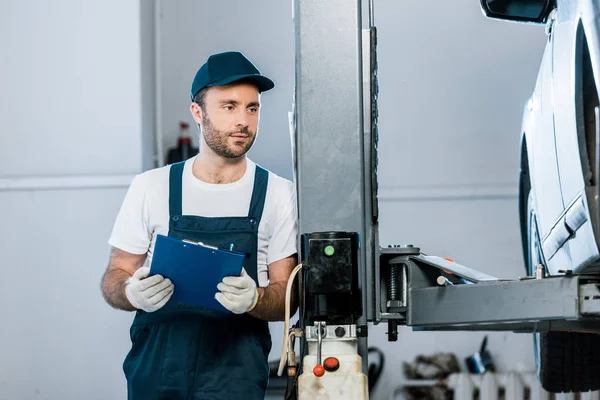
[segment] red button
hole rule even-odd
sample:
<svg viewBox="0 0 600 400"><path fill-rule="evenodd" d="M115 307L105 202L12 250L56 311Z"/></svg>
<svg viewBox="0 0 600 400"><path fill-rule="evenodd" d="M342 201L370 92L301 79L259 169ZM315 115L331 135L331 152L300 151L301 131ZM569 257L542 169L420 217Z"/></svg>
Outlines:
<svg viewBox="0 0 600 400"><path fill-rule="evenodd" d="M339 361L337 358L333 357L329 357L324 360L323 365L325 370L331 372L336 371L339 367Z"/></svg>
<svg viewBox="0 0 600 400"><path fill-rule="evenodd" d="M315 376L319 377L323 376L325 371L323 367L319 364L318 364L313 368L313 372Z"/></svg>

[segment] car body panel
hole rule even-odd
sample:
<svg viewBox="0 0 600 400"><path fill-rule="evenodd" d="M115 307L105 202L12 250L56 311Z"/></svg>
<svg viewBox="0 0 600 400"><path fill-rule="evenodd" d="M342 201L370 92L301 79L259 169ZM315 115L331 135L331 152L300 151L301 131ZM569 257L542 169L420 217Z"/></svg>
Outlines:
<svg viewBox="0 0 600 400"><path fill-rule="evenodd" d="M529 103L531 110L528 114L528 129L524 131L528 148L530 178L532 182L532 188L536 188L536 199L543 199L543 201L535 202L535 209L539 217L538 224L541 236L545 237L550 231L556 218L562 213L563 207L559 181L558 167L555 156L556 152L554 136L554 124L552 116L552 101L553 97L551 79L552 43L548 42L545 50L531 102Z"/></svg>
<svg viewBox="0 0 600 400"><path fill-rule="evenodd" d="M584 45L586 39L596 86L600 63L600 42L598 12L600 8L600 0L558 1L558 7L550 13L546 27L549 36L540 66L534 91L524 110L522 128L527 148L526 157L522 162L528 165L531 187L532 202L543 251L543 256L549 273L558 274L568 270L576 272L589 272L597 269L596 263L599 256L596 222L599 199L597 189L591 180L585 145L585 130L583 120L582 69Z"/></svg>
<svg viewBox="0 0 600 400"><path fill-rule="evenodd" d="M554 40L553 75L555 135L561 189L565 211L558 223L563 224L570 234L567 244L569 248L570 264L561 268L579 272L588 269L598 257L597 240L589 209L597 208L598 199L591 198L591 204L588 197L590 183L589 166L585 146L584 108L582 78L586 40L594 78L600 76L597 72L600 54L598 39L598 0L566 0L558 3L552 33Z"/></svg>
<svg viewBox="0 0 600 400"><path fill-rule="evenodd" d="M556 146L554 134L553 102L554 98L552 82L552 68L553 46L552 40L548 40L541 63L533 95L527 104L524 116L523 130L527 147L529 174L531 181L534 209L536 213L537 224L543 247L550 247L545 243L552 244L555 240L555 223L564 210L560 184L558 166L556 158ZM549 253L545 252L546 261L549 265L561 262L568 258L568 245L565 249L562 243Z"/></svg>

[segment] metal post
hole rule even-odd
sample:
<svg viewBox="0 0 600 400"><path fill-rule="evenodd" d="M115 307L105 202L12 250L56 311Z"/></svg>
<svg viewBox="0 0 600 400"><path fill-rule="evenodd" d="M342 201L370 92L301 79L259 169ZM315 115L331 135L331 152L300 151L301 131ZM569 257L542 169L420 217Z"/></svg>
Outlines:
<svg viewBox="0 0 600 400"><path fill-rule="evenodd" d="M296 58L294 117L295 134L294 143L294 157L298 199L299 233L334 231L358 232L360 236L359 279L363 300L363 316L357 323L359 329L367 326L367 296L373 289L366 283L368 269L371 277L374 264L376 241L376 232L373 228L373 217L376 211L373 201L372 182L376 181L372 169L374 153L372 146L371 123L365 130L364 118L372 115L364 109L363 50L363 38L362 25L363 15L362 0L294 0L294 11ZM367 372L367 338L362 336L359 340L359 353L363 360L363 372Z"/></svg>

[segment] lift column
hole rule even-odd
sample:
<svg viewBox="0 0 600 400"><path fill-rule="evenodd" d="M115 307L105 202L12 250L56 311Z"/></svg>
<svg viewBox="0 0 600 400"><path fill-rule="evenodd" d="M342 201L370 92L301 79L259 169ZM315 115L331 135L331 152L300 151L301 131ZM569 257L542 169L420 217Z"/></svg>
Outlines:
<svg viewBox="0 0 600 400"><path fill-rule="evenodd" d="M293 149L298 198L299 226L300 235L329 232L355 233L359 239L357 277L362 305L361 313L356 322L359 354L362 358L363 372L367 372L367 320L371 312L366 300L368 296L373 296L373 276L375 253L377 246L377 208L374 200L376 187L374 146L376 137L372 118L375 109L373 92L374 82L371 53L371 32L368 25L370 10L361 0L294 0L294 11L296 64L293 123L294 130Z"/></svg>

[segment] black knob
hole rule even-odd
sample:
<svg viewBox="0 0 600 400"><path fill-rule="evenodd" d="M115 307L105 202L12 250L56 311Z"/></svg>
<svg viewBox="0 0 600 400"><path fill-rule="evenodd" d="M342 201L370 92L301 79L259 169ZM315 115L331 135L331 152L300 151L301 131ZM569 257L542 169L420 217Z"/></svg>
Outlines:
<svg viewBox="0 0 600 400"><path fill-rule="evenodd" d="M345 328L341 326L338 326L335 330L335 334L337 337L341 337L345 336L346 332Z"/></svg>

